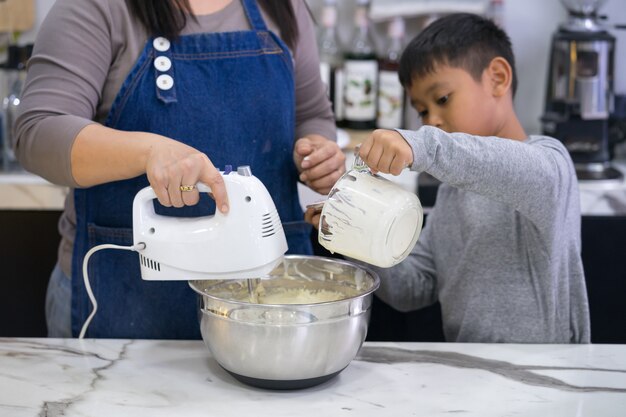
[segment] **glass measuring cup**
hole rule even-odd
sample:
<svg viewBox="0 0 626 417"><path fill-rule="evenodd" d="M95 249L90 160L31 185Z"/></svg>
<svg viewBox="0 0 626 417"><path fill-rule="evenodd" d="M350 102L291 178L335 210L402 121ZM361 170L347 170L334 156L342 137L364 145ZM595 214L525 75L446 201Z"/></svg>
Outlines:
<svg viewBox="0 0 626 417"><path fill-rule="evenodd" d="M423 210L417 195L382 177L372 173L359 156L357 148L353 165L335 184L321 207L320 223L318 227L318 240L321 245L330 251L380 267L390 267L404 260L415 245L421 232L423 221Z"/></svg>

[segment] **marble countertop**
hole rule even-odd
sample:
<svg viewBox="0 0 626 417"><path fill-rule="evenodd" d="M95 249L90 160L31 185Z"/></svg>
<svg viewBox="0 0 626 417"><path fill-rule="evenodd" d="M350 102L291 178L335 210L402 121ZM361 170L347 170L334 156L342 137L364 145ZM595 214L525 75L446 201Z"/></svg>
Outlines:
<svg viewBox="0 0 626 417"><path fill-rule="evenodd" d="M11 173L0 172L0 210L62 210L69 188L52 184L37 176L23 171ZM613 164L625 174L624 180L611 182L580 182L581 214L586 215L626 215L626 159ZM418 180L418 173L406 170L400 176L384 175L383 176L397 183L404 188L411 191L417 190ZM301 204L304 210L307 205L323 200L325 196L314 192L299 182L298 189ZM353 156L348 146L346 151L348 167L352 164Z"/></svg>
<svg viewBox="0 0 626 417"><path fill-rule="evenodd" d="M337 377L318 386L298 391L269 391L243 385L219 367L201 341L95 340L0 338L0 415L14 417L99 416L114 417L207 416L417 416L565 416L620 417L626 414L626 345L517 345L499 344L365 343L356 359Z"/></svg>
<svg viewBox="0 0 626 417"><path fill-rule="evenodd" d="M63 210L65 199L69 189L65 187L52 184L40 177L23 171L18 172L0 172L0 210Z"/></svg>

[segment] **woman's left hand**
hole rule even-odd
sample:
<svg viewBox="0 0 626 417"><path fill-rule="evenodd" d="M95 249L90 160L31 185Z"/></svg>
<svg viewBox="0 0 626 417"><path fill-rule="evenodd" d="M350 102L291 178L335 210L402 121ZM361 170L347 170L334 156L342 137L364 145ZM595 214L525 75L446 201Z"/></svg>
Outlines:
<svg viewBox="0 0 626 417"><path fill-rule="evenodd" d="M310 206L309 206L305 212L304 215L304 220L308 223L312 225L315 229L318 229L321 215L321 209L316 207Z"/></svg>
<svg viewBox="0 0 626 417"><path fill-rule="evenodd" d="M297 140L294 149L294 160L300 173L300 180L309 187L315 191L322 194L327 194L333 186L345 171L345 156L337 144L337 143L319 135L312 134Z"/></svg>

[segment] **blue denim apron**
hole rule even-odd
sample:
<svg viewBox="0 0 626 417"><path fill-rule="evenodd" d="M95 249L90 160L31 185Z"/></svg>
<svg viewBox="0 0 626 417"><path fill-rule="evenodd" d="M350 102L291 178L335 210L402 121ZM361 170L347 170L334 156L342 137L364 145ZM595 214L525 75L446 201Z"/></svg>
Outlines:
<svg viewBox="0 0 626 417"><path fill-rule="evenodd" d="M117 95L105 124L118 130L152 132L181 141L207 154L216 167L248 165L268 189L277 207L287 237L290 253L311 254L310 227L304 222L297 191L297 171L292 158L295 130L295 108L293 66L289 50L279 38L268 30L254 0L243 0L243 5L252 28L248 31L186 35L173 42L163 38L150 39ZM140 277L138 254L129 251L103 250L94 254L89 261L89 280L100 307L85 336L107 338L200 339L197 298L186 282L145 282ZM76 336L92 308L83 283L82 264L85 253L94 246L105 243L132 245L132 202L136 193L148 184L146 175L75 191L77 226L72 269L72 333ZM212 214L215 209L213 201L205 193L199 205L180 209L161 207L155 199L155 209L162 215L193 216Z"/></svg>

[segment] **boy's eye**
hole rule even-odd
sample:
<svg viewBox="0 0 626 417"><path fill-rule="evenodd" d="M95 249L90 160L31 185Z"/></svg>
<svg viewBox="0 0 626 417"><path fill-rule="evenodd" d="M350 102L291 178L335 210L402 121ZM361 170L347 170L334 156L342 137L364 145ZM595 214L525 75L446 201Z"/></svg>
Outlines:
<svg viewBox="0 0 626 417"><path fill-rule="evenodd" d="M450 96L446 95L441 97L436 101L438 105L444 105L448 101L449 97Z"/></svg>
<svg viewBox="0 0 626 417"><path fill-rule="evenodd" d="M423 118L427 116L428 112L427 110L422 110L424 111L418 111L418 114L420 118Z"/></svg>

